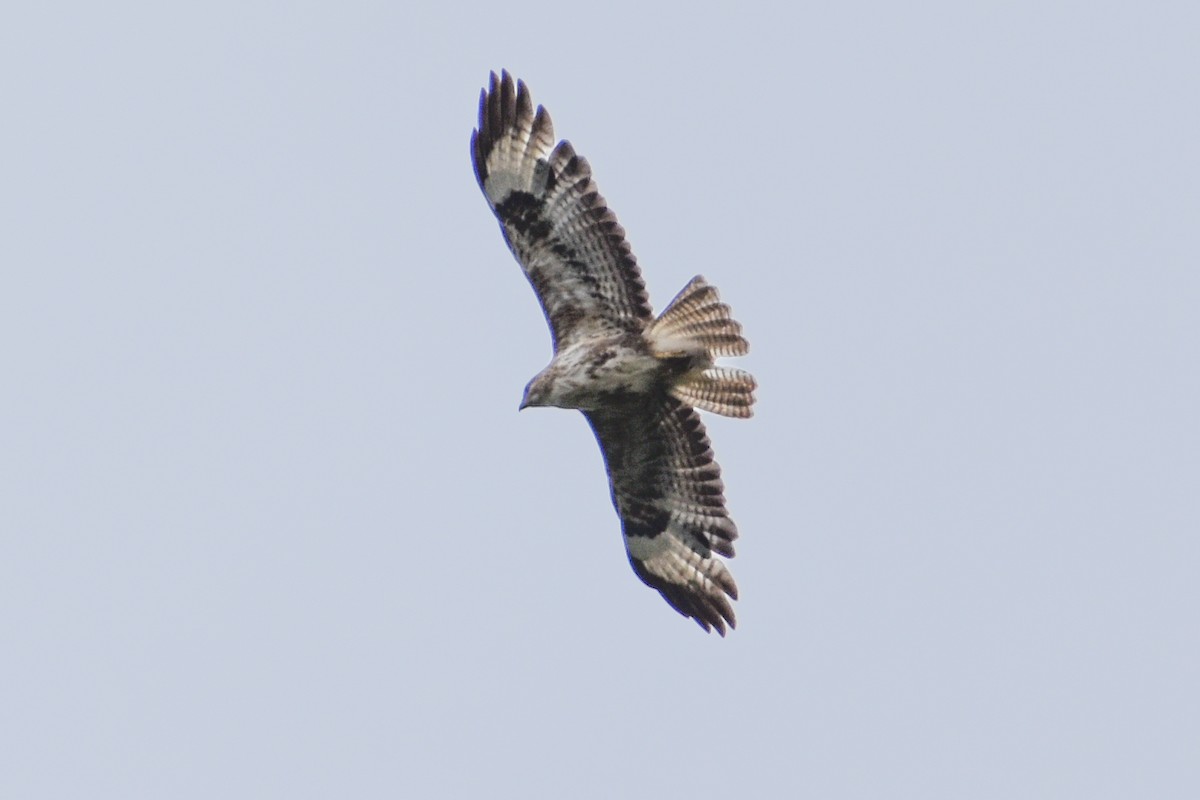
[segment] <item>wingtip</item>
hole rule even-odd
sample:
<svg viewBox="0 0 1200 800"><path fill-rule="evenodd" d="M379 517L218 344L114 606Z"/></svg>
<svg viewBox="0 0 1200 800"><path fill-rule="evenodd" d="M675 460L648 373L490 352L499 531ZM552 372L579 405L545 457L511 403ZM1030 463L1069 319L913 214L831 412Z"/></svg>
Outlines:
<svg viewBox="0 0 1200 800"><path fill-rule="evenodd" d="M691 617L705 632L718 634L721 638L725 638L728 632L736 629L736 618L730 608L706 617L696 616Z"/></svg>

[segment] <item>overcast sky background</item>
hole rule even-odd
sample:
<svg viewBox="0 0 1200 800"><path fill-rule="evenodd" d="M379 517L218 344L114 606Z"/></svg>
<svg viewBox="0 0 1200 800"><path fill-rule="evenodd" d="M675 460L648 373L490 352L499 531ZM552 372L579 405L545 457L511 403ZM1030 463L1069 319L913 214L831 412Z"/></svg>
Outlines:
<svg viewBox="0 0 1200 800"><path fill-rule="evenodd" d="M664 4L144 3L18 4L0 19L0 642L0 795L13 798L430 797L1194 798L1200 795L1200 369L1200 15L1194 3L843 3L713 9ZM707 418L742 539L731 567L742 591L738 630L722 641L677 615L630 573L592 433L575 412L516 409L525 383L550 357L546 324L475 183L467 153L480 87L501 66L523 78L593 169L640 259L657 309L697 272L715 282L747 330L761 399L751 422Z"/></svg>

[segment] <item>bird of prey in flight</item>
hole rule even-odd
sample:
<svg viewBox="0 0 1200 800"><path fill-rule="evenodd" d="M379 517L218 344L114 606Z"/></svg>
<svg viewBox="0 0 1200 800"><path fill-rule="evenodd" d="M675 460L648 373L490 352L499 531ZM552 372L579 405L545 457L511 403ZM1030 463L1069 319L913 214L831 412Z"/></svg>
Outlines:
<svg viewBox="0 0 1200 800"><path fill-rule="evenodd" d="M540 105L535 110L527 86L504 72L481 93L478 124L470 143L478 183L498 220L505 239L538 296L553 336L554 358L528 384L520 407L549 406L580 410L593 429L606 462L613 502L622 524L628 556L635 573L681 614L722 635L737 623L730 600L737 600L737 586L720 557L733 557L737 528L726 510L721 473L697 409L742 419L751 416L756 381L744 370L714 364L718 357L746 355L749 345L715 288L698 275L655 318L640 271L620 224L599 193L588 162L565 140L556 142L550 115Z"/></svg>

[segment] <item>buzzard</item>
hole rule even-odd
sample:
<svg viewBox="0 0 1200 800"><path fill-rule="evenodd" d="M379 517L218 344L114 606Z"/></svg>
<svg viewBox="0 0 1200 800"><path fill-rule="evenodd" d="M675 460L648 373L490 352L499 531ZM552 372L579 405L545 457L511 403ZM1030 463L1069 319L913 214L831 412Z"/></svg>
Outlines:
<svg viewBox="0 0 1200 800"><path fill-rule="evenodd" d="M737 530L726 509L720 472L696 408L740 419L751 415L756 383L747 371L713 364L717 357L746 355L749 346L716 289L699 276L692 279L657 318L653 316L640 271L620 224L597 190L589 165L566 140L555 143L552 121L543 107L534 108L527 86L504 72L481 93L478 124L470 143L478 183L500 223L504 238L537 294L551 330L555 352L550 364L527 384L520 407L549 406L580 410L592 427L606 462L613 502L621 521L629 560L636 574L681 614L722 635L737 624L730 601L738 598L735 582L719 556L732 557Z"/></svg>

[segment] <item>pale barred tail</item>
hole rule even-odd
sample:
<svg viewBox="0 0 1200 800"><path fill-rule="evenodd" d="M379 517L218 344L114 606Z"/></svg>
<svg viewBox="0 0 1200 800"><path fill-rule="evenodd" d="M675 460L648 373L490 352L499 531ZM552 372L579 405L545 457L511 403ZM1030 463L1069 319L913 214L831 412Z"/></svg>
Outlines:
<svg viewBox="0 0 1200 800"><path fill-rule="evenodd" d="M742 326L732 318L729 306L721 302L716 288L708 284L702 276L696 276L680 292L663 311L661 315L648 326L646 334L657 354L664 356L695 352L699 348L706 352L710 358L745 355L750 347L742 334Z"/></svg>
<svg viewBox="0 0 1200 800"><path fill-rule="evenodd" d="M712 360L719 357L745 355L749 348L740 324L732 318L730 307L721 301L716 288L708 284L702 276L696 276L685 286L660 315L647 329L646 334L656 355L665 358L681 356L701 356L707 364L687 372L672 386L672 395L697 408L731 417L744 418L751 416L756 382L749 373L736 368L711 366Z"/></svg>
<svg viewBox="0 0 1200 800"><path fill-rule="evenodd" d="M694 407L725 416L737 418L747 418L751 416L755 398L753 393L756 387L756 381L748 372L736 368L716 366L689 371L672 386L671 393L678 399Z"/></svg>

